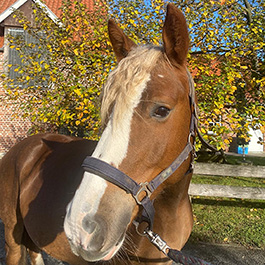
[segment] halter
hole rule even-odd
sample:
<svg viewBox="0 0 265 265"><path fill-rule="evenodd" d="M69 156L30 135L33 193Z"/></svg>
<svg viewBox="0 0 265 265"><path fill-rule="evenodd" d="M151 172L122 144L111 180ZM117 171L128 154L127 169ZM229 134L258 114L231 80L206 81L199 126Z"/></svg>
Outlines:
<svg viewBox="0 0 265 265"><path fill-rule="evenodd" d="M189 168L185 175L190 174L193 170L193 165L192 165L195 149L192 140L195 136L195 131L197 127L197 107L195 101L195 92L194 83L191 75L187 69L187 73L189 81L189 91L190 107L192 111L190 123L190 129L188 138L186 146L176 159L172 162L170 166L165 169L152 180L149 182L140 183L140 185L127 175L118 169L103 161L97 158L89 156L85 159L82 165L85 171L95 174L123 189L128 193L132 195L138 205L142 205L143 209L141 216L137 218L135 222L136 226L143 222L148 222L148 230L152 230L153 226L154 217L155 211L153 204L153 202L150 198L153 192L165 181L188 159L190 154L192 154L192 160Z"/></svg>
<svg viewBox="0 0 265 265"><path fill-rule="evenodd" d="M195 132L197 132L199 139L203 139L198 130L197 121L198 118L197 113L197 106L195 102L195 91L193 79L188 69L187 72L189 83L189 95L191 112L190 129L186 146L176 159L172 162L170 166L165 169L152 180L150 182L138 183L120 170L101 160L90 156L86 157L82 165L85 171L95 174L123 189L132 195L138 205L142 205L143 209L141 215L132 223L136 226L136 230L139 234L148 238L150 242L166 255L170 259L177 263L189 265L211 265L211 264L200 259L185 255L180 251L171 249L163 239L157 234L152 231L155 211L152 200L150 198L153 192L165 181L188 159L191 153L191 161L190 166L184 176L193 172L193 162L195 150L194 144L191 140L195 138ZM142 233L139 232L138 225L143 222L147 222L148 226ZM201 144L205 144L208 148L217 153L220 152L203 140Z"/></svg>

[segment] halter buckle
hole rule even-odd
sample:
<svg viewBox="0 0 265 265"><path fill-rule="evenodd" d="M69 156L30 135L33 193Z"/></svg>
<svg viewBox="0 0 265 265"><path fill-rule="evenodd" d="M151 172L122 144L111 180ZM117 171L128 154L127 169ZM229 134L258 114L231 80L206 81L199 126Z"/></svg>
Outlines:
<svg viewBox="0 0 265 265"><path fill-rule="evenodd" d="M141 205L142 203L141 204L142 200L146 197L149 197L149 199L152 193L149 189L148 187L149 183L147 182L143 182L145 183L140 183L139 185L140 187L136 194L134 195L133 196L138 204ZM142 196L142 198L138 197L143 193L141 192L145 192L145 196Z"/></svg>

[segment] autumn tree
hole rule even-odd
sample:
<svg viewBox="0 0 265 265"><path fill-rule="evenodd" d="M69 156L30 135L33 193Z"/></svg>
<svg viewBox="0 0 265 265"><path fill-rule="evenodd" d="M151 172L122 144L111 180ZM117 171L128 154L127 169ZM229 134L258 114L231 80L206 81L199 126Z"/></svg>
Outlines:
<svg viewBox="0 0 265 265"><path fill-rule="evenodd" d="M192 73L195 81L200 112L200 128L205 138L219 147L225 147L230 143L232 136L239 136L247 142L249 139L249 127L256 129L265 128L265 88L264 35L265 20L264 16L265 6L264 1L260 0L250 2L246 0L239 1L231 0L191 1L183 0L174 2L185 14L188 24L191 39L190 52L188 62L188 67ZM151 42L158 45L161 40L161 29L166 7L165 1L131 1L127 2L115 0L116 6L112 15L118 19L126 32L140 42ZM211 131L211 135L206 134Z"/></svg>
<svg viewBox="0 0 265 265"><path fill-rule="evenodd" d="M35 99L27 104L20 104L24 107L26 115L38 114L31 116L34 121L44 122L56 127L65 126L72 132L89 131L92 136L98 127L98 96L102 84L115 61L107 39L106 20L109 16L114 18L125 32L137 43L152 43L156 45L161 45L161 35L166 7L166 2L162 0L143 0L131 1L111 0L101 4L90 13L84 11L85 7L77 0L72 6L70 1L64 1L62 17L59 24L53 23L46 18L37 19L34 27L27 25L23 19L22 24L28 31L38 33L40 28L46 32L41 44L38 48L43 50L43 54L47 53L46 60L31 58L27 63L35 72L28 72L24 69L18 68L23 74L21 78L30 85L36 74L43 84L48 84L48 89L42 89L43 85L37 90L35 86L24 90L15 90L15 98L10 92L8 97L15 100L21 97ZM188 67L192 73L195 81L200 112L200 127L204 137L221 147L227 146L231 140L231 136L239 135L244 139L248 139L248 126L257 129L265 126L264 95L265 74L264 57L264 17L265 5L263 0L252 1L244 0L212 0L208 1L188 0L175 1L176 6L180 7L187 19L191 40ZM6 84L11 85L14 93L14 84L7 79ZM102 7L107 8L108 14L101 11ZM20 51L24 50L16 44L14 47ZM207 135L207 131L212 131L214 135ZM35 12L42 12L39 8ZM100 2L96 0L95 5Z"/></svg>
<svg viewBox="0 0 265 265"><path fill-rule="evenodd" d="M215 125L212 129L216 134L215 141L222 145L222 139L224 135L238 135L247 141L249 138L248 132L250 127L257 129L265 125L265 93L264 89L265 81L264 76L265 72L264 51L264 33L265 21L263 16L265 9L264 1L245 1L209 1L186 7L186 11L190 22L192 41L191 50L190 65L194 69L197 88L197 92L201 113L201 125L204 133L209 129L209 122L214 121ZM227 138L226 143L231 139Z"/></svg>
<svg viewBox="0 0 265 265"><path fill-rule="evenodd" d="M109 49L107 34L107 13L106 6L101 2L95 1L92 11L80 1L64 0L61 9L62 14L59 21L52 21L43 8L37 4L33 5L34 19L33 23L26 18L23 13L17 11L14 15L20 22L25 32L23 35L8 37L11 49L15 49L20 55L21 61L18 65L9 65L9 69L18 73L14 79L3 75L4 84L6 92L5 99L8 103L16 104L23 112L23 117L29 117L33 124L32 133L50 130L75 135L97 138L99 125L99 97L102 85L110 69L110 65L113 60L111 51Z"/></svg>

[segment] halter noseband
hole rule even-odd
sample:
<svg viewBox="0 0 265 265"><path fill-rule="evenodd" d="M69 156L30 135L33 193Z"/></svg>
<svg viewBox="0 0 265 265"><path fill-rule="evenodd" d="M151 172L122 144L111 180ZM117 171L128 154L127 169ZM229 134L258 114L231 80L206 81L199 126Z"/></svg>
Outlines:
<svg viewBox="0 0 265 265"><path fill-rule="evenodd" d="M82 165L85 171L95 174L123 189L128 193L129 193L133 196L137 203L143 207L142 215L136 221L138 224L142 222L147 222L150 230L152 230L155 210L154 209L153 202L150 198L152 193L165 181L181 166L184 161L188 159L191 152L192 156L193 161L194 145L190 139L195 137L195 132L197 125L197 107L195 101L195 90L193 80L188 70L187 71L189 82L189 90L190 106L192 110L191 118L190 123L190 130L187 143L185 147L178 157L174 160L170 166L165 169L152 180L149 182L140 183L140 185L127 175L118 169L103 161L97 158L90 156L86 157ZM189 168L185 175L191 173L193 169L192 162Z"/></svg>

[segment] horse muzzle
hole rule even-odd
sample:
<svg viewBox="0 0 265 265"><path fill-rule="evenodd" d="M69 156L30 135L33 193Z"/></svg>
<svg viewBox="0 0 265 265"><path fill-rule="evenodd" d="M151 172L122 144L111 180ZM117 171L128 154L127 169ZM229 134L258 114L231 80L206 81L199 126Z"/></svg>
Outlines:
<svg viewBox="0 0 265 265"><path fill-rule="evenodd" d="M84 213L77 216L71 216L71 204L67 208L67 213L64 224L64 229L72 250L74 254L81 257L85 260L90 262L94 262L102 260L109 260L118 252L122 245L125 237L126 231L131 219L132 211L125 208L121 208L118 214L110 207L99 213L92 215L89 213Z"/></svg>
<svg viewBox="0 0 265 265"><path fill-rule="evenodd" d="M120 248L124 240L127 226L122 229L118 229L117 231L113 231L113 229L108 228L108 223L104 219L97 216L93 217L88 214L82 219L80 230L69 229L69 224L65 224L65 229L69 243L74 254L81 257L87 261L92 262L103 260L108 260L112 258ZM66 232L70 230L70 232ZM78 235L75 233L79 233Z"/></svg>

